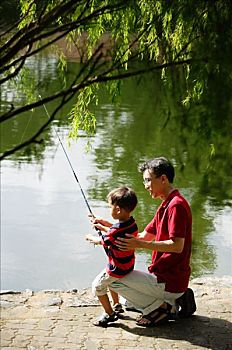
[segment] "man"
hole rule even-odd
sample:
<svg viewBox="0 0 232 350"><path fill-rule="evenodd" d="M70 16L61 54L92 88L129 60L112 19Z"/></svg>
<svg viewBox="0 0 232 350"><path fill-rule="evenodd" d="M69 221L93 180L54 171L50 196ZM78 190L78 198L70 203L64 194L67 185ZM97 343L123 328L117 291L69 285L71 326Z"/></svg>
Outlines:
<svg viewBox="0 0 232 350"><path fill-rule="evenodd" d="M116 243L120 250L138 249L139 248L152 250L152 264L148 267L149 273L134 270L122 279L124 280L112 283L111 289L122 296L137 309L142 310L142 315L137 321L138 325L147 327L158 325L169 319L171 311L177 299L182 308L181 312L183 316L190 316L196 309L194 297L192 290L188 288L190 273L190 262L192 235L192 220L191 211L188 203L173 185L173 182L175 174L173 165L164 157L160 157L148 161L141 165L139 169L142 172L144 185L154 200L159 197L162 201L152 221L148 224L143 232L139 233L136 238L128 234L126 238L118 238ZM97 224L102 222L98 219L95 223L98 228Z"/></svg>

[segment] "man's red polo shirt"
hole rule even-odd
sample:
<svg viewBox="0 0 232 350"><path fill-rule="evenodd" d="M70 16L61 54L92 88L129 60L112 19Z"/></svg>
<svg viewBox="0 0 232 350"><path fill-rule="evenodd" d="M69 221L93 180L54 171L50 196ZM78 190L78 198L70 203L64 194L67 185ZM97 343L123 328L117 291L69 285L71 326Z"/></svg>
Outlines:
<svg viewBox="0 0 232 350"><path fill-rule="evenodd" d="M186 238L185 239L184 247L182 253L164 253L153 251L152 256L152 264L148 267L149 273L154 273L157 277L158 282L165 282L165 290L174 293L183 292L187 289L191 270L190 267L190 261L192 237L192 219L191 210L188 203L180 194L178 190L173 190L166 200L161 203L153 220L146 226L145 230L150 233L156 235L156 241L161 241L168 240L174 237Z"/></svg>

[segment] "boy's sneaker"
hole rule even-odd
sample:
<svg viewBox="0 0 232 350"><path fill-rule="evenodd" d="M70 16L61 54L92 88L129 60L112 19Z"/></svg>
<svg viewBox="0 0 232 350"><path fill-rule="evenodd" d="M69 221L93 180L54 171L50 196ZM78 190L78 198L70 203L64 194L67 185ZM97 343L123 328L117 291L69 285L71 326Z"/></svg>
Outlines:
<svg viewBox="0 0 232 350"><path fill-rule="evenodd" d="M178 312L177 313L179 317L184 318L190 317L196 310L196 305L193 290L190 288L188 288L182 296L176 300L176 304Z"/></svg>
<svg viewBox="0 0 232 350"><path fill-rule="evenodd" d="M121 304L119 303L118 303L114 305L113 308L113 309L116 314L123 313L124 313L124 310Z"/></svg>
<svg viewBox="0 0 232 350"><path fill-rule="evenodd" d="M101 327L107 327L108 323L114 322L118 320L117 314L114 311L113 314L110 315L106 314L101 315L93 324L93 325Z"/></svg>

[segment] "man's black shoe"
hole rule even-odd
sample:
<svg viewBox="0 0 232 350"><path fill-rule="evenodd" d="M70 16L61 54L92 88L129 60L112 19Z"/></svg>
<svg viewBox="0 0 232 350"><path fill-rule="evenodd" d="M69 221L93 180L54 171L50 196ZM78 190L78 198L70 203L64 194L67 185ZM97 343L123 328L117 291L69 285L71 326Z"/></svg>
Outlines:
<svg viewBox="0 0 232 350"><path fill-rule="evenodd" d="M177 310L178 314L179 317L184 318L190 317L196 310L196 305L193 290L190 288L188 288L184 294L179 298L176 301Z"/></svg>

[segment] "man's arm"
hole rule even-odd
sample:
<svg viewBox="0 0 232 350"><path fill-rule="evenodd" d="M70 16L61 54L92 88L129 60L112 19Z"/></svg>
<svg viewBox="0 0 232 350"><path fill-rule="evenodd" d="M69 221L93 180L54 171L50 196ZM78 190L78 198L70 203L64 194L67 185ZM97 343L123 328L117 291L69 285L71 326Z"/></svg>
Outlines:
<svg viewBox="0 0 232 350"><path fill-rule="evenodd" d="M140 245L139 249L140 248L152 250L160 252L166 252L181 253L184 247L184 243L185 239L184 238L176 237L171 238L171 239L163 241L140 241L139 245Z"/></svg>
<svg viewBox="0 0 232 350"><path fill-rule="evenodd" d="M120 250L125 251L132 249L140 248L141 249L147 249L156 251L161 252L166 252L181 253L183 249L185 240L184 238L174 237L168 240L162 241L155 241L154 237L155 236L145 231L144 231L135 238L133 235L126 234L127 238L120 238L120 237L116 240L116 244L119 248Z"/></svg>
<svg viewBox="0 0 232 350"><path fill-rule="evenodd" d="M155 235L150 233L145 230L143 231L139 233L138 232L137 238L139 238L139 240L148 241L154 241L155 237Z"/></svg>

